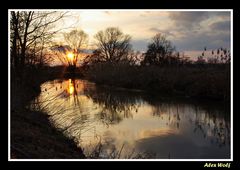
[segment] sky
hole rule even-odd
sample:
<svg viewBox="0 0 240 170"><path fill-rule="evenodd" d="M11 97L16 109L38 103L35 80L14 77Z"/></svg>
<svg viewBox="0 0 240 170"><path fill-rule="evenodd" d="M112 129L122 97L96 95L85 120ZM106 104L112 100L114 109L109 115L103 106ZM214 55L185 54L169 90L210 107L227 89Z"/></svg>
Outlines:
<svg viewBox="0 0 240 170"><path fill-rule="evenodd" d="M231 35L231 31L230 27L231 23L231 15L229 11L153 11L149 10L137 11L131 10L133 11L101 10L85 10L83 11L73 11L69 12L67 17L60 23L66 27L72 27L64 31L69 31L75 27L75 28L84 30L89 36L89 48L92 48L95 42L94 36L98 31L106 29L108 27L118 27L124 33L132 36L131 43L135 51L146 51L148 43L149 43L154 35L159 32L165 35L172 43L178 51L183 52L188 55L199 55L206 46L208 50L220 48L221 47L226 48L230 48Z"/></svg>

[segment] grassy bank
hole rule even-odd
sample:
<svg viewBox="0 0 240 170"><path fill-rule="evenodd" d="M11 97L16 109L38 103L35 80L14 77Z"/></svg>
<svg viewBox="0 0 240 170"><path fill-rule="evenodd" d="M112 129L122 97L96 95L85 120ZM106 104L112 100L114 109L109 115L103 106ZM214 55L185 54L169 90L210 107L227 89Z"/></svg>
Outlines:
<svg viewBox="0 0 240 170"><path fill-rule="evenodd" d="M32 111L25 109L22 110L14 111L11 112L11 158L34 159L41 159L70 158L68 159L75 158L85 158L81 149L76 146L73 140L69 139L63 135L60 131L56 130L49 122L48 118L43 112Z"/></svg>
<svg viewBox="0 0 240 170"><path fill-rule="evenodd" d="M70 139L63 135L63 133L59 131L49 122L47 114L39 111L34 111L30 110L26 107L30 101L40 93L40 85L42 82L56 78L60 70L51 70L51 72L47 69L41 71L32 69L25 71L21 78L15 75L14 70L11 73L11 132L11 146L11 158L20 158L24 159L31 158L31 159L36 158L46 159L48 158L52 159L57 158L85 158L85 156L80 148L76 146L73 139Z"/></svg>
<svg viewBox="0 0 240 170"><path fill-rule="evenodd" d="M138 89L145 90L150 93L165 95L176 95L192 97L199 98L205 98L217 100L223 100L228 101L230 98L230 71L228 65L201 65L203 66L194 65L178 67L174 66L170 67L146 66L130 66L123 64L118 64L114 65L106 63L102 63L89 68L85 73L85 77L91 81L95 82L99 84L105 84L113 86L128 88L133 89Z"/></svg>

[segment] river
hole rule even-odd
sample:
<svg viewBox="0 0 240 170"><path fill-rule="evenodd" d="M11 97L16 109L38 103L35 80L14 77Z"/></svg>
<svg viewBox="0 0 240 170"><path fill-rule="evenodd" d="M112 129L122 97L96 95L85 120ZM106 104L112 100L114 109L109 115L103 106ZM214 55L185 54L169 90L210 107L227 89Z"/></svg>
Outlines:
<svg viewBox="0 0 240 170"><path fill-rule="evenodd" d="M168 97L162 97L159 95L151 95L141 91L95 85L94 83L79 79L68 79L66 80L57 80L46 82L41 85L41 94L30 103L32 108L41 110L48 114L51 122L54 126L62 131L67 136L74 139L79 147L83 148L86 155L93 153L97 146L101 149L100 158L109 158L109 155L115 158L135 158L139 153L147 155L147 158L160 159L230 159L230 112L228 107L221 103L208 101L202 102L191 99L187 99Z"/></svg>

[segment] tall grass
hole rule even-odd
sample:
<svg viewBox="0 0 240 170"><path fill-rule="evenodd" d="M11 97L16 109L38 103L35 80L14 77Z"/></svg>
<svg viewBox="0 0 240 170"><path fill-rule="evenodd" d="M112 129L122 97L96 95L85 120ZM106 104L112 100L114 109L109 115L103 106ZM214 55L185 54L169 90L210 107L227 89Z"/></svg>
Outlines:
<svg viewBox="0 0 240 170"><path fill-rule="evenodd" d="M105 146L108 144L105 144L100 141L92 147L94 148L88 153L86 153L86 157L89 159L152 159L156 158L156 153L148 152L143 152L135 151L135 149L134 148L130 149L126 147L125 147L124 143L121 147L118 148L114 145L113 147Z"/></svg>
<svg viewBox="0 0 240 170"><path fill-rule="evenodd" d="M200 65L193 64L186 66L176 67L178 66L167 66L163 67L155 66L130 66L126 64L115 64L115 65L108 63L101 63L89 68L84 74L86 78L99 84L105 84L113 86L135 89L145 90L151 93L157 94L178 95L193 97L207 98L223 100L230 100L230 72L229 65L225 64L209 64L198 66Z"/></svg>
<svg viewBox="0 0 240 170"><path fill-rule="evenodd" d="M55 128L50 122L47 115L41 111L33 110L28 109L29 102L40 93L40 84L45 81L56 78L59 73L59 69L53 70L43 69L45 70L38 70L31 68L25 69L22 76L18 77L14 69L11 72L11 110L10 114L11 118L10 137L11 135L10 148L10 157L13 159L34 159L74 158L85 158L85 157L81 149L77 147L73 139L68 138L60 131Z"/></svg>

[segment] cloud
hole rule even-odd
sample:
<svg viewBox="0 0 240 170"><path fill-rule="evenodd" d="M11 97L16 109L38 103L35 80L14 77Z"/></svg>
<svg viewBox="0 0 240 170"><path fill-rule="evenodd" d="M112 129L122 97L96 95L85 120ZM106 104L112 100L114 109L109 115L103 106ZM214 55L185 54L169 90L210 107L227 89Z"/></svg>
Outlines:
<svg viewBox="0 0 240 170"><path fill-rule="evenodd" d="M154 35L159 32L165 34L168 40L170 40L177 49L182 51L187 50L202 50L206 46L209 48L230 47L230 12L212 11L149 11L145 10L141 11L107 11L89 11L75 12L75 15L80 17L78 26L89 34L90 43L95 41L94 36L98 31L103 30L110 26L119 27L125 34L129 34L133 37L131 42L135 50L146 50L149 42ZM65 23L73 23L74 19L70 20L68 18Z"/></svg>
<svg viewBox="0 0 240 170"><path fill-rule="evenodd" d="M203 32L187 34L189 35L185 38L182 38L174 41L173 43L177 48L177 49L181 51L196 50L203 50L204 47L206 47L209 49L216 49L220 47L229 48L230 48L230 32L220 32L218 31L214 33L211 31L207 31L209 32Z"/></svg>
<svg viewBox="0 0 240 170"><path fill-rule="evenodd" d="M169 19L172 19L173 24L170 29L172 34L176 37L171 38L173 43L177 48L177 50L183 51L192 50L202 50L206 46L211 49L215 49L221 47L230 48L230 12L204 12L196 11L194 12L173 12L169 13Z"/></svg>
<svg viewBox="0 0 240 170"><path fill-rule="evenodd" d="M194 11L188 11L184 12L169 12L169 18L174 22L175 26L180 27L186 28L190 29L196 26L199 26L200 23L205 20L209 18L209 14L208 12Z"/></svg>
<svg viewBox="0 0 240 170"><path fill-rule="evenodd" d="M215 30L226 31L230 31L230 21L219 21L221 22L216 22L211 25L210 26L211 29Z"/></svg>
<svg viewBox="0 0 240 170"><path fill-rule="evenodd" d="M161 33L167 36L171 36L173 37L176 35L174 34L170 31L169 30L165 30L154 27L150 28L149 30L155 33Z"/></svg>
<svg viewBox="0 0 240 170"><path fill-rule="evenodd" d="M104 11L105 14L110 15L111 15L111 12L109 11Z"/></svg>
<svg viewBox="0 0 240 170"><path fill-rule="evenodd" d="M215 23L215 18L211 17L209 18L209 22L210 23L206 24L199 25L197 29L193 28L188 30L184 29L174 28L176 27L162 28L160 24L159 27L151 27L147 30L154 34L159 32L162 33L167 36L167 37L177 49L177 50L182 51L196 50L200 51L204 49L205 46L209 49L216 49L222 47L226 48L230 48L230 20L220 20L216 22ZM147 46L151 39L151 37L148 37L148 39L141 39L135 40L133 39L132 43L135 50L146 50ZM192 18L187 21L193 20L193 18Z"/></svg>
<svg viewBox="0 0 240 170"><path fill-rule="evenodd" d="M230 19L230 13L231 15L230 11L222 11L218 12L214 11L216 12L209 12L209 16L211 17L215 17L213 16L221 18L222 19Z"/></svg>

